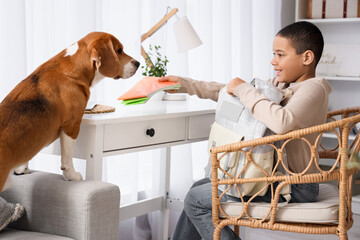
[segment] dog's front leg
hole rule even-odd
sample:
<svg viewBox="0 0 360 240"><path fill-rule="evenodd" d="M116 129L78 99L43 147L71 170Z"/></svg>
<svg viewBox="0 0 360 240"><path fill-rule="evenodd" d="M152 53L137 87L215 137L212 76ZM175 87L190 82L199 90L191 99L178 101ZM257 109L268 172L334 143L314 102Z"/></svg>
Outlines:
<svg viewBox="0 0 360 240"><path fill-rule="evenodd" d="M67 135L62 131L60 133L61 153L61 170L63 170L63 176L66 180L73 181L77 181L82 180L82 177L80 173L75 171L73 164L73 158L72 160L75 141L75 139L73 139Z"/></svg>

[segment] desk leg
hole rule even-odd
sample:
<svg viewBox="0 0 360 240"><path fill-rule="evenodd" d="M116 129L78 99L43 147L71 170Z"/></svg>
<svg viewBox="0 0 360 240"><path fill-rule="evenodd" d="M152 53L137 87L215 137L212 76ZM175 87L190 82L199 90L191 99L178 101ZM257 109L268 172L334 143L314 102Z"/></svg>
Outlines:
<svg viewBox="0 0 360 240"><path fill-rule="evenodd" d="M82 141L85 145L86 155L86 180L93 180L102 181L103 159L103 126L89 125L84 130L84 135L82 135Z"/></svg>
<svg viewBox="0 0 360 240"><path fill-rule="evenodd" d="M86 178L87 180L91 180L102 181L102 177L103 161L103 157L101 152L101 154L97 154L95 151L94 153L88 154L91 155L87 158L86 169Z"/></svg>
<svg viewBox="0 0 360 240"><path fill-rule="evenodd" d="M170 184L170 169L171 151L171 147L168 147L161 149L161 162L160 183L160 192L163 197L163 201L162 205L161 216L159 220L158 226L158 230L159 238L162 239L167 240L168 238L169 216L169 210L166 203L169 194Z"/></svg>

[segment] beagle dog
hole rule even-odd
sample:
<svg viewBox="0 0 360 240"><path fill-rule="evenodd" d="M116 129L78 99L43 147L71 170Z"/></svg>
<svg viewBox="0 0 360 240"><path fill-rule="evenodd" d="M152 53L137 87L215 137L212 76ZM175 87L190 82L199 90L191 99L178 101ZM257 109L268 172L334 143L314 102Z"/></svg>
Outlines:
<svg viewBox="0 0 360 240"><path fill-rule="evenodd" d="M43 148L59 137L61 144L61 169L66 180L82 180L82 175L74 170L72 159L74 144L79 132L83 114L90 94L90 87L105 77L117 79L122 78L128 78L136 73L140 63L125 53L122 44L112 35L101 32L94 32L89 34L40 66L31 74L14 88L0 104L0 191L2 191L11 170L18 166L27 162Z"/></svg>

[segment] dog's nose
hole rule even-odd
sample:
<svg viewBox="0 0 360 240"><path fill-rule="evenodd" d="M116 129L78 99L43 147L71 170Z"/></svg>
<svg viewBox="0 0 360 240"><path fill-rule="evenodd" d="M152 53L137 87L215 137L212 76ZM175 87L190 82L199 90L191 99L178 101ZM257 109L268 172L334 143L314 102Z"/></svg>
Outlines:
<svg viewBox="0 0 360 240"><path fill-rule="evenodd" d="M138 68L140 64L138 61L135 61L134 65Z"/></svg>

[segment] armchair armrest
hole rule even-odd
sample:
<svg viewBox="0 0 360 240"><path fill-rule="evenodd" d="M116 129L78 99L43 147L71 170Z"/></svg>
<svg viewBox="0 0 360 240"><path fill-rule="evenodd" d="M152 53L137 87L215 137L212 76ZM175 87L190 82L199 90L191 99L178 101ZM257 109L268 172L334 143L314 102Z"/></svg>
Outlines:
<svg viewBox="0 0 360 240"><path fill-rule="evenodd" d="M118 239L119 233L119 215L120 193L119 188L113 184L97 181L83 181L69 182L64 180L60 175L42 172L32 172L29 174L13 177L11 188L1 193L1 196L9 202L22 204L25 208L26 212L25 216L8 227L22 230L39 232L58 235L80 240Z"/></svg>

